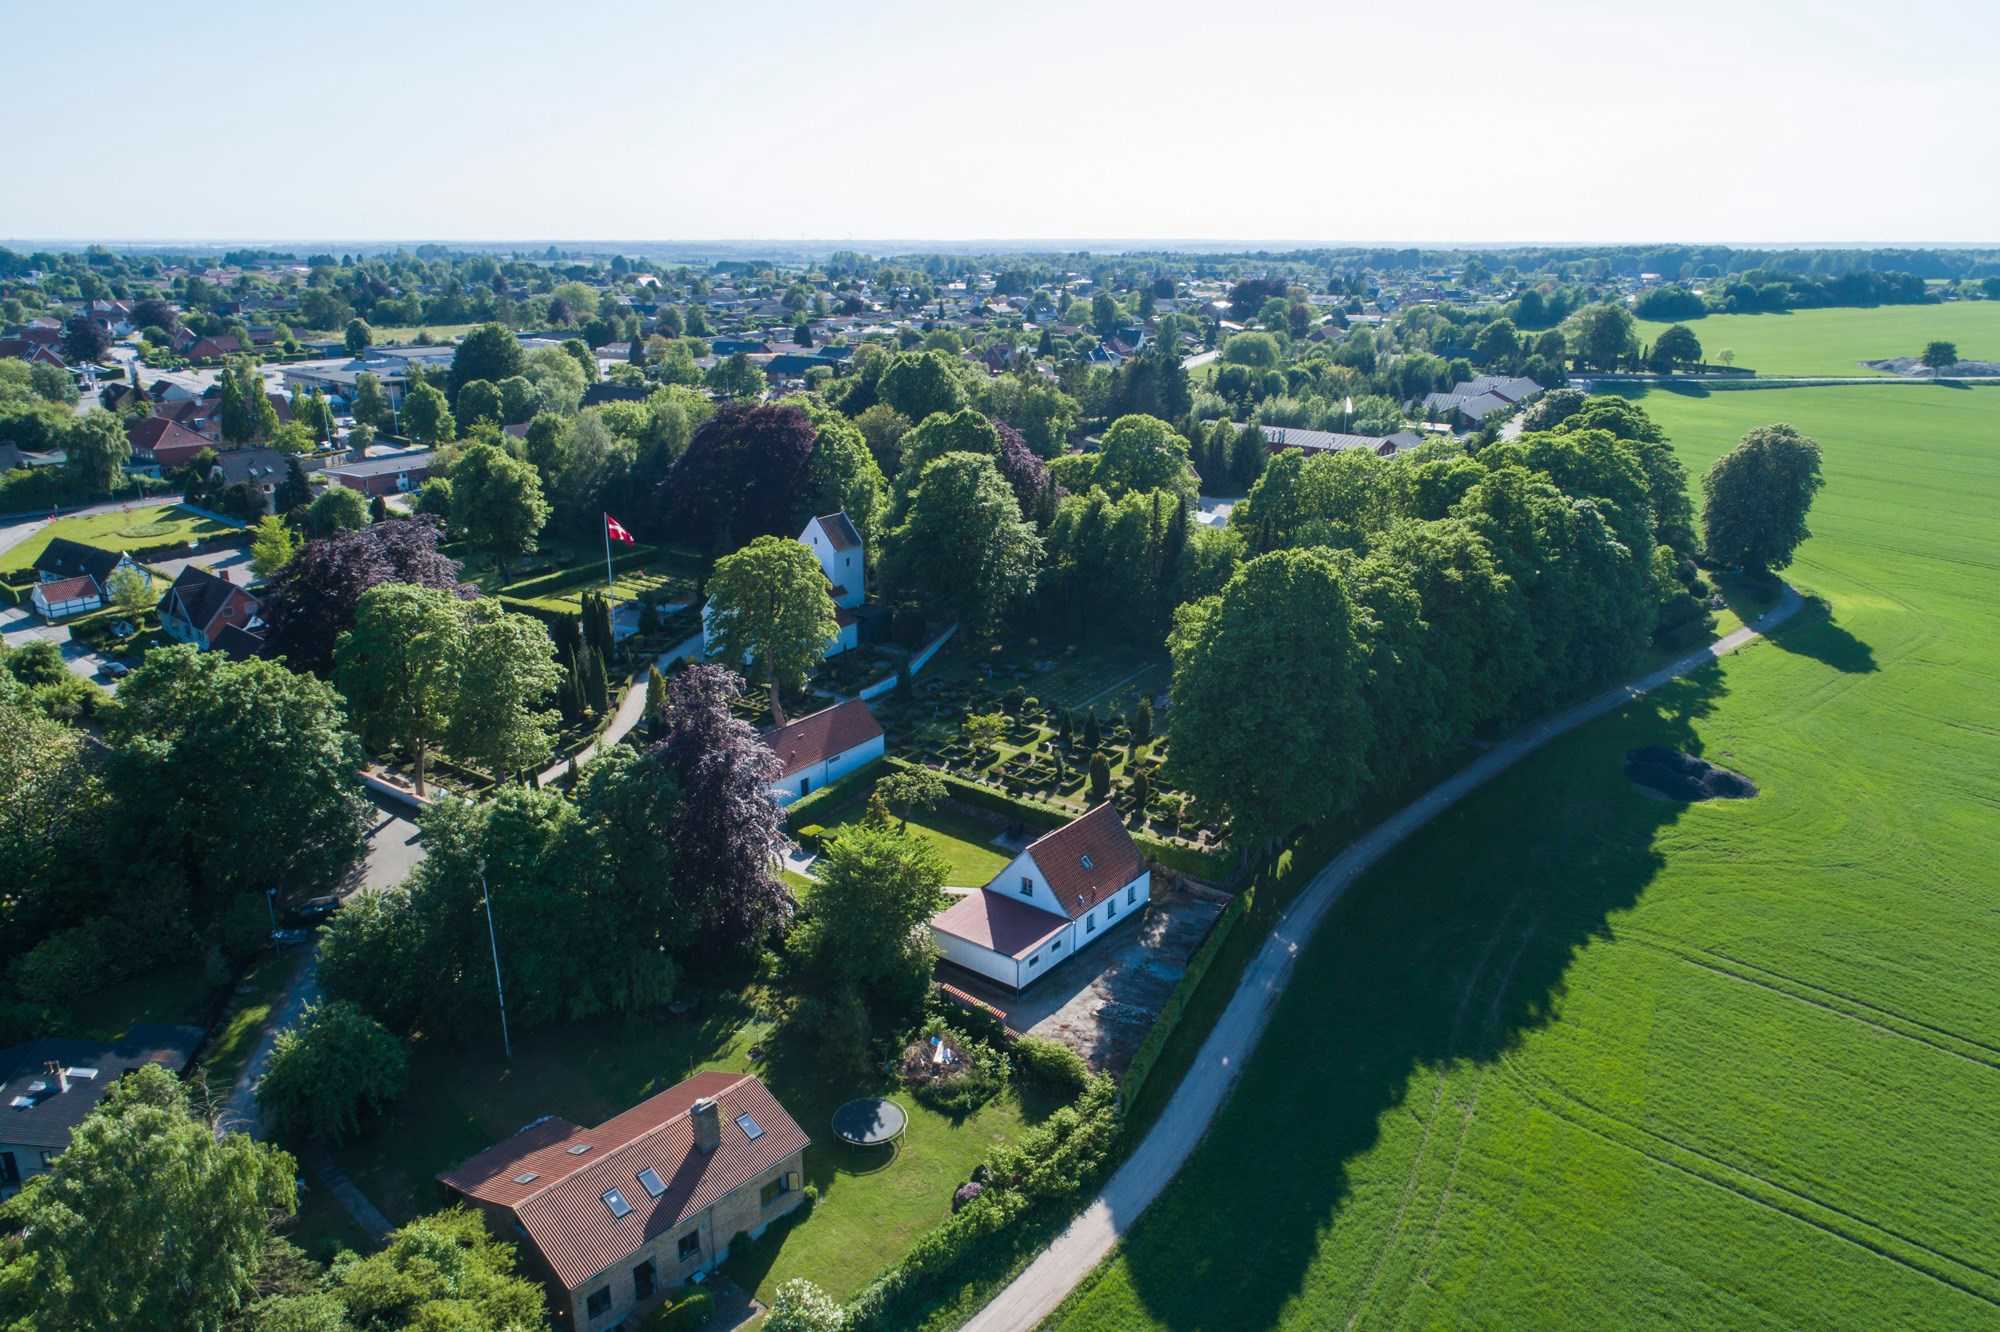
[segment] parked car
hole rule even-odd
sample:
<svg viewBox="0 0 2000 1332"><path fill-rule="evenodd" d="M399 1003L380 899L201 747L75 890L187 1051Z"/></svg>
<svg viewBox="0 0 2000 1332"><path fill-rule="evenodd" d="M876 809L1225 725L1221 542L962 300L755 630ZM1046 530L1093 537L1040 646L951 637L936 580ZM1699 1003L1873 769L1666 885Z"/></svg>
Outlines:
<svg viewBox="0 0 2000 1332"><path fill-rule="evenodd" d="M341 900L338 896L328 895L309 899L288 908L285 918L288 925L310 927L324 922L340 909Z"/></svg>
<svg viewBox="0 0 2000 1332"><path fill-rule="evenodd" d="M114 679L122 679L130 673L130 667L123 662L114 660L106 663L103 669L106 675Z"/></svg>

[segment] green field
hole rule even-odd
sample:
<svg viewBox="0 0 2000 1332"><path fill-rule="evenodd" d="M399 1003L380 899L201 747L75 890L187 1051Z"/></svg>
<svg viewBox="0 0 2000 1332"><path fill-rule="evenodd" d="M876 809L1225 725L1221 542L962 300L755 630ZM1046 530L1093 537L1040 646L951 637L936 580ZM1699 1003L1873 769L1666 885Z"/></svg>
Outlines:
<svg viewBox="0 0 2000 1332"><path fill-rule="evenodd" d="M170 504L139 509L61 518L0 555L0 575L30 568L53 538L61 537L104 549L124 551L196 541L242 531L239 526L198 515Z"/></svg>
<svg viewBox="0 0 2000 1332"><path fill-rule="evenodd" d="M937 849L947 864L946 884L955 887L977 887L986 884L1009 863L1013 856L992 843L997 830L989 824L943 808L934 811L914 811L908 821L909 832ZM813 811L808 819L830 830L859 823L866 813L867 798L874 788L871 782L867 791L858 791L850 798L843 797L839 806Z"/></svg>
<svg viewBox="0 0 2000 1332"><path fill-rule="evenodd" d="M1866 376L1878 373L1861 366L1862 361L1920 355L1927 342L1940 339L1955 342L1962 359L2000 361L2000 301L1957 302L1947 304L1804 310L1786 314L1713 315L1685 323L1697 335L1707 359L1715 363L1723 349L1734 350L1736 369L1751 369L1763 376ZM1640 320L1635 331L1642 342L1652 343L1671 323Z"/></svg>
<svg viewBox="0 0 2000 1332"><path fill-rule="evenodd" d="M1553 744L1441 819L1361 881L1312 943L1240 1087L1181 1176L1053 1325L1063 1329L1331 1327L1994 1327L2000 1318L2000 1003L2000 849L2000 520L2000 390L1856 388L1644 398L1696 475L1749 426L1786 419L1821 440L1827 480L1792 581L1816 601L1768 641ZM1745 772L1763 787L1757 799L1688 806L1644 797L1621 778L1622 754L1640 743L1669 743Z"/></svg>

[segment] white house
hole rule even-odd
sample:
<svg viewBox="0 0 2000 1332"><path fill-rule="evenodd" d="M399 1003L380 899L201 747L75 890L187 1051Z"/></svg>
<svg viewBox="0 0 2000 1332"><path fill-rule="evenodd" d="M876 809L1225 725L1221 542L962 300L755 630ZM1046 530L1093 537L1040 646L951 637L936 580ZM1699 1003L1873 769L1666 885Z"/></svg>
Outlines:
<svg viewBox="0 0 2000 1332"><path fill-rule="evenodd" d="M931 931L944 959L1017 990L1024 988L1073 953L1086 949L1120 920L1141 911L1150 897L1150 872L1113 805L1108 802L1030 844L984 888L961 897L932 917Z"/></svg>
<svg viewBox="0 0 2000 1332"><path fill-rule="evenodd" d="M33 587L31 598L34 608L44 621L50 622L98 609L103 605L102 592L94 578L87 573L71 578L37 582Z"/></svg>
<svg viewBox="0 0 2000 1332"><path fill-rule="evenodd" d="M764 743L778 755L782 768L771 788L781 805L823 787L885 754L884 734L865 701L857 698L816 712L764 734Z"/></svg>

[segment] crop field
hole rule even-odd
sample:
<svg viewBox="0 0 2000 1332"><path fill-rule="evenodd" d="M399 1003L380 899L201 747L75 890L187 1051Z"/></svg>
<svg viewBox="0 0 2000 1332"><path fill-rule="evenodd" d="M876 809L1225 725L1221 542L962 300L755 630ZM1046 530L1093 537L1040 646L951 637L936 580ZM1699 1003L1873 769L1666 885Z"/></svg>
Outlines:
<svg viewBox="0 0 2000 1332"><path fill-rule="evenodd" d="M1962 359L2000 361L2000 301L1960 301L1947 304L1804 310L1786 314L1713 315L1685 323L1697 335L1707 359L1714 363L1723 349L1734 350L1736 368L1752 369L1765 376L1866 376L1878 373L1862 366L1861 361L1919 356L1927 342L1940 339L1955 342ZM1635 331L1642 342L1652 343L1672 323L1640 320Z"/></svg>
<svg viewBox="0 0 2000 1332"><path fill-rule="evenodd" d="M1072 1332L1136 1328L1543 1327L2000 1327L2000 952L2000 520L2000 391L1924 387L1645 396L1695 476L1751 426L1786 419L1821 441L1827 480L1791 580L1812 600L1769 640L1562 739L1460 805L1359 882L1310 946L1240 1087L1181 1176L1051 1325ZM1626 750L1663 743L1746 773L1762 790L1754 799L1687 804L1642 795L1620 772Z"/></svg>

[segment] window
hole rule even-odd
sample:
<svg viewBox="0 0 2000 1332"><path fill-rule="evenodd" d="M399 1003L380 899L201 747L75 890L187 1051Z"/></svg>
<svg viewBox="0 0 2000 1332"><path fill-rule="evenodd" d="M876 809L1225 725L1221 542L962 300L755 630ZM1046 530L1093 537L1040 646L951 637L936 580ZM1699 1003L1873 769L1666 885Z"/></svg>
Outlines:
<svg viewBox="0 0 2000 1332"><path fill-rule="evenodd" d="M527 1185L539 1178L538 1173L531 1171L524 1171L512 1177L512 1182L518 1185Z"/></svg>
<svg viewBox="0 0 2000 1332"><path fill-rule="evenodd" d="M1081 867L1086 870L1094 869L1094 862L1092 857L1088 854L1084 854L1080 858Z"/></svg>
<svg viewBox="0 0 2000 1332"><path fill-rule="evenodd" d="M637 1173L636 1179L646 1190L650 1197L657 1198L665 1192L665 1185L655 1169L649 1167Z"/></svg>
<svg viewBox="0 0 2000 1332"><path fill-rule="evenodd" d="M684 1235L679 1239L677 1249L679 1261L685 1262L699 1255L700 1251L700 1236L698 1229Z"/></svg>
<svg viewBox="0 0 2000 1332"><path fill-rule="evenodd" d="M1107 921L1116 915L1116 901L1115 896L1105 901Z"/></svg>
<svg viewBox="0 0 2000 1332"><path fill-rule="evenodd" d="M592 1148L592 1144L586 1143L580 1143L572 1146L565 1149L568 1154L575 1156L580 1156L589 1152Z"/></svg>
<svg viewBox="0 0 2000 1332"><path fill-rule="evenodd" d="M1040 959L1039 954L1034 954L1029 957L1027 961L1029 968L1038 967Z"/></svg>
<svg viewBox="0 0 2000 1332"><path fill-rule="evenodd" d="M1021 880L1020 889L1020 893L1024 896L1032 896L1034 884L1031 876L1023 876Z"/></svg>
<svg viewBox="0 0 2000 1332"><path fill-rule="evenodd" d="M1127 898L1128 904L1136 903L1136 899L1138 888L1137 884L1135 883L1128 888L1128 894Z"/></svg>
<svg viewBox="0 0 2000 1332"><path fill-rule="evenodd" d="M632 1207L619 1190L614 1188L603 1193L602 1199L615 1218L622 1218L632 1212Z"/></svg>
<svg viewBox="0 0 2000 1332"><path fill-rule="evenodd" d="M764 1131L751 1114L746 1112L737 1116L735 1121L745 1134L747 1138L753 1141L763 1136Z"/></svg>
<svg viewBox="0 0 2000 1332"><path fill-rule="evenodd" d="M1096 926L1095 916L1094 911L1086 916L1085 920L1087 933L1094 933Z"/></svg>
<svg viewBox="0 0 2000 1332"><path fill-rule="evenodd" d="M646 1300L653 1294L655 1289L655 1264L650 1258L632 1268L635 1300Z"/></svg>
<svg viewBox="0 0 2000 1332"><path fill-rule="evenodd" d="M1050 951L1052 955L1055 952L1059 951L1062 946L1062 940L1059 938L1052 942Z"/></svg>
<svg viewBox="0 0 2000 1332"><path fill-rule="evenodd" d="M594 1320L601 1318L610 1311L611 1295L608 1285L590 1293L586 1302L586 1313L589 1319Z"/></svg>
<svg viewBox="0 0 2000 1332"><path fill-rule="evenodd" d="M760 1206L768 1208L772 1203L788 1192L785 1179L782 1175L765 1183L760 1190Z"/></svg>

